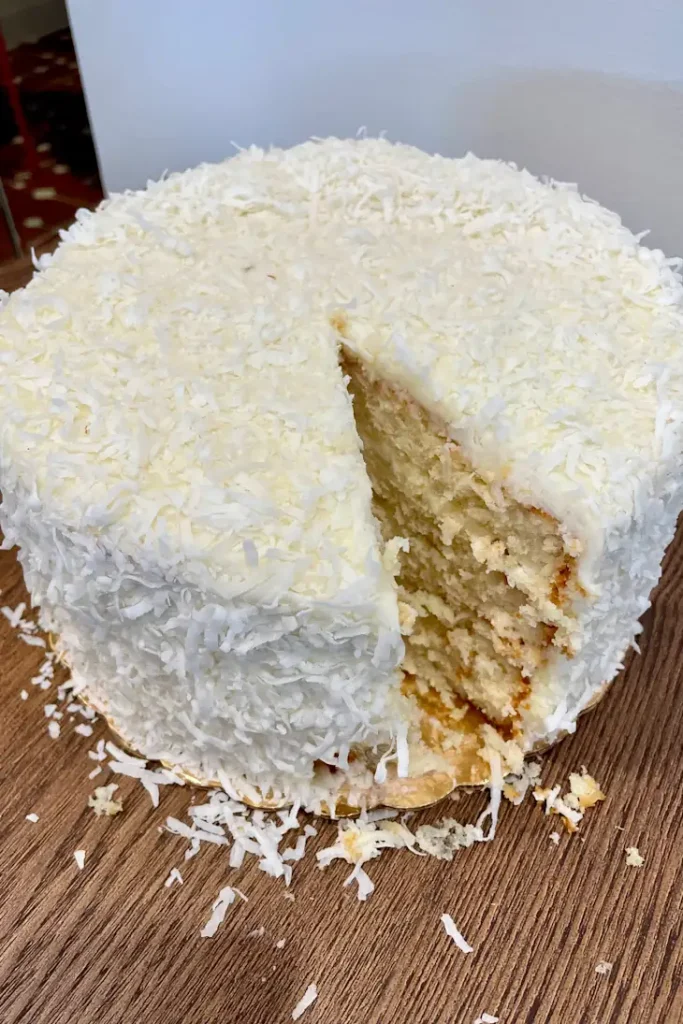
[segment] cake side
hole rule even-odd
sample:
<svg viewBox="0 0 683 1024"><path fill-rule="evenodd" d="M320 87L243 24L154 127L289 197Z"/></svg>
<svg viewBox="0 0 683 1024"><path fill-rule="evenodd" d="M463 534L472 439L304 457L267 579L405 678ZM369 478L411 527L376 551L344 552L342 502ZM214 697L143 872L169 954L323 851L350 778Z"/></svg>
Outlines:
<svg viewBox="0 0 683 1024"><path fill-rule="evenodd" d="M99 538L73 534L56 525L49 511L17 487L6 488L1 518L6 544L20 543L19 556L33 603L41 606L40 625L57 635L73 677L75 690L106 715L126 741L149 757L167 761L199 777L242 779L266 792L304 787L312 777L316 760L343 767L354 744L386 746L391 743L393 670L403 651L398 630L391 630L395 599L382 609L377 594L393 595L392 582L379 563L350 595L341 593L323 604L286 591L270 602L258 591L230 601L176 576L170 578L162 567L108 549Z"/></svg>

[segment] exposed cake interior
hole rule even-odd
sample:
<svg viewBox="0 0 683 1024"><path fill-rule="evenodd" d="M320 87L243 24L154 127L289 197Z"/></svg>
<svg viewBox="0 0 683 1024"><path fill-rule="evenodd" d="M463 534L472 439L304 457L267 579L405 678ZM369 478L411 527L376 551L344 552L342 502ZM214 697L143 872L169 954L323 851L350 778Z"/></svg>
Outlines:
<svg viewBox="0 0 683 1024"><path fill-rule="evenodd" d="M403 691L415 694L421 707L437 718L462 714L464 698L506 739L523 739L526 717L533 714L535 689L543 689L554 659L572 657L572 601L577 592L575 552L571 554L555 519L540 510L515 501L500 483L488 481L478 474L444 427L402 389L378 377L349 351L342 351L342 363L353 397L354 413L373 490L374 511L386 541L397 535L409 539L409 550L400 554L399 590L406 625Z"/></svg>

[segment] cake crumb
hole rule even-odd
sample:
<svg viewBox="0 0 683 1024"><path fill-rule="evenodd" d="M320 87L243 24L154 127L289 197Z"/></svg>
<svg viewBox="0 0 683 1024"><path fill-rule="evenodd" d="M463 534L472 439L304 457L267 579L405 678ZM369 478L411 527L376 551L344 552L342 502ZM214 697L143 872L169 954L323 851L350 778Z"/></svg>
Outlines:
<svg viewBox="0 0 683 1024"><path fill-rule="evenodd" d="M597 803L605 800L606 796L594 778L589 774L583 765L580 773L570 773L569 780L571 793L565 798L570 806L576 803L575 810L584 810L593 806ZM569 797L573 798L571 802Z"/></svg>
<svg viewBox="0 0 683 1024"><path fill-rule="evenodd" d="M437 859L451 861L456 851L460 849L466 849L477 843L484 841L484 834L480 827L468 823L464 825L452 818L446 818L438 825L432 826L428 825L420 826L415 833L415 838L420 849Z"/></svg>
<svg viewBox="0 0 683 1024"><path fill-rule="evenodd" d="M626 849L626 862L627 866L640 867L645 863L645 858L640 853L637 847L632 846L627 848Z"/></svg>
<svg viewBox="0 0 683 1024"><path fill-rule="evenodd" d="M611 973L613 965L612 963L604 960L598 962L595 968L595 973L602 975L608 975Z"/></svg>
<svg viewBox="0 0 683 1024"><path fill-rule="evenodd" d="M399 626L401 634L405 636L411 635L417 619L417 611L407 604L399 601L398 603L399 615Z"/></svg>
<svg viewBox="0 0 683 1024"><path fill-rule="evenodd" d="M560 816L567 831L572 832L578 831L579 825L587 809L606 799L606 795L602 791L596 780L588 773L586 767L582 766L581 773L571 773L569 777L570 791L562 796L560 784L548 789L538 786L533 789L533 795L536 801L543 804L546 815L555 814Z"/></svg>
<svg viewBox="0 0 683 1024"><path fill-rule="evenodd" d="M523 764L521 772L517 775L511 775L506 777L503 789L503 795L509 802L516 806L522 803L529 789L537 784L540 779L541 767L539 763L534 761L530 761Z"/></svg>
<svg viewBox="0 0 683 1024"><path fill-rule="evenodd" d="M397 576L400 571L400 559L399 552L408 552L410 548L410 543L407 538L396 536L386 543L382 557L382 563L385 570L393 576ZM404 625L412 627L417 616L413 617L410 613L410 605L406 618L406 613L404 613ZM399 622L400 620L400 608L399 610Z"/></svg>
<svg viewBox="0 0 683 1024"><path fill-rule="evenodd" d="M105 786L96 788L93 795L88 798L88 806L92 808L98 817L104 815L111 817L115 816L122 811L123 807L122 800L113 800L113 794L119 788L115 783Z"/></svg>
<svg viewBox="0 0 683 1024"><path fill-rule="evenodd" d="M551 789L538 787L533 790L534 799L539 803L543 803L545 815L555 814L560 815L567 831L574 832L578 830L578 826L583 817L583 812L569 806L560 794L561 788L559 784Z"/></svg>

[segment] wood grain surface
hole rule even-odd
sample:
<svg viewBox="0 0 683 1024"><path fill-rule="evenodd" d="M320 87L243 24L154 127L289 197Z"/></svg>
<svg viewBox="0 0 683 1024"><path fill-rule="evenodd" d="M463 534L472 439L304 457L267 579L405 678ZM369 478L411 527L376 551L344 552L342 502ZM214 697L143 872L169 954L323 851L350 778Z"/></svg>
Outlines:
<svg viewBox="0 0 683 1024"><path fill-rule="evenodd" d="M679 532L645 625L641 651L596 710L582 719L577 733L543 758L543 782L563 781L584 763L609 795L606 803L587 813L580 832L553 845L548 835L559 826L529 799L517 809L504 802L496 841L460 852L451 864L392 850L366 867L377 887L367 904L358 903L354 887L342 887L350 866L338 861L322 873L312 853L333 841L336 827L326 823L295 870L290 902L281 881L264 876L251 858L238 872L228 868L226 850L212 846L185 863L186 841L159 830L168 814L180 816L196 792L167 786L156 812L139 784L119 777L125 812L114 818L96 818L86 805L89 794L109 777L87 778L93 766L86 753L107 730L99 723L92 738L79 736L66 715L60 739L49 739L43 706L50 697L29 683L43 657L0 620L0 1022L15 1024L285 1024L310 982L318 984L318 1001L301 1017L303 1024L472 1024L484 1012L498 1017L501 1024L676 1024L683 1021L683 535ZM472 822L485 803L484 793L468 793L415 816L410 825L453 816ZM248 904L237 900L213 940L199 937L219 888L234 883L248 896ZM27 597L13 552L0 553L0 603L13 606ZM476 951L465 956L448 940L438 919L447 910ZM636 845L646 859L642 869L626 866L625 847ZM181 869L185 884L167 889L163 883L174 865ZM77 848L86 850L85 870L79 871L72 855ZM601 959L614 964L609 976L594 971ZM30 811L40 815L37 824L25 820Z"/></svg>

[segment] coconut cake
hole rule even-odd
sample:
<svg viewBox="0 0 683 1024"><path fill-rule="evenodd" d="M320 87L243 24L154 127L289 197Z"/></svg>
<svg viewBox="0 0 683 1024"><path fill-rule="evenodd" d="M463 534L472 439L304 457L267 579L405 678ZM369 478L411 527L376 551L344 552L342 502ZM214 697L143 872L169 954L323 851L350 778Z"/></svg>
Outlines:
<svg viewBox="0 0 683 1024"><path fill-rule="evenodd" d="M568 729L617 673L636 634L681 507L682 317L678 263L645 246L611 213L565 184L545 182L502 162L439 157L383 140L328 139L283 150L248 149L219 165L206 165L105 201L94 214L83 212L27 288L7 298L0 316L0 476L5 544L17 544L29 591L82 693L138 752L253 798L316 800L341 787L348 798L408 805L434 799L456 784L485 781Z"/></svg>

